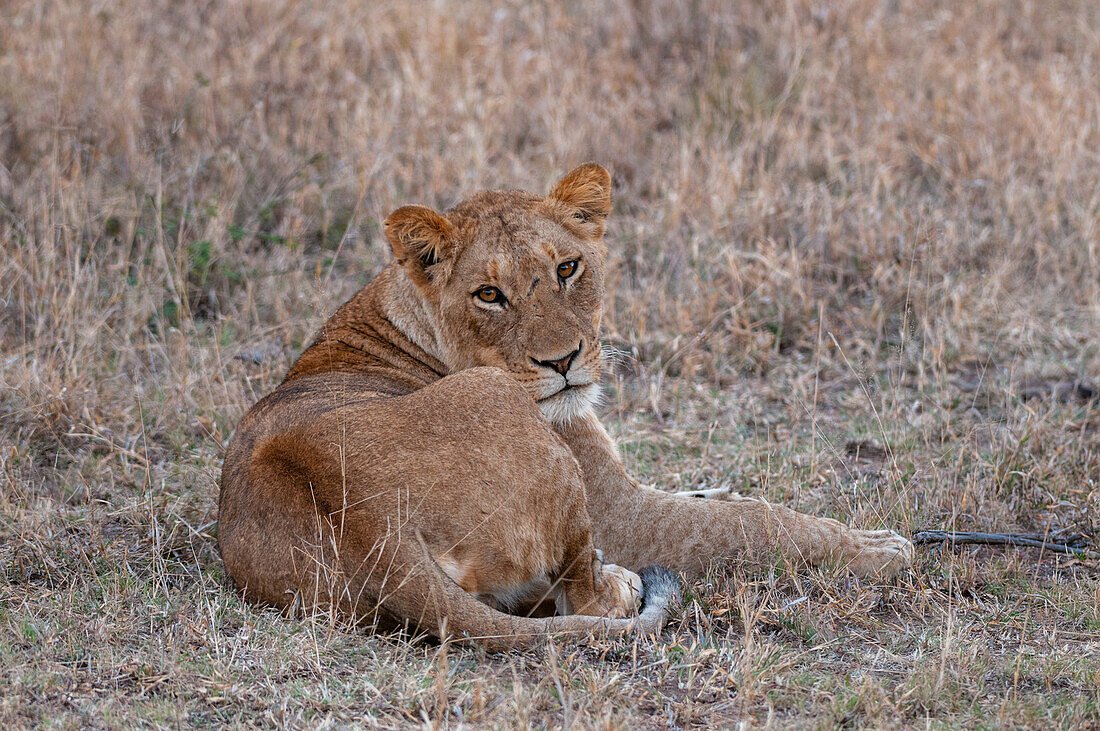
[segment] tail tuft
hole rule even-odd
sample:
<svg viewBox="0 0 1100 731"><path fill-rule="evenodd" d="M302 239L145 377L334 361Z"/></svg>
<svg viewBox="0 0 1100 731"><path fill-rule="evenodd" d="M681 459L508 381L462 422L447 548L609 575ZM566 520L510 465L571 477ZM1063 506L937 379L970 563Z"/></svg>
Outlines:
<svg viewBox="0 0 1100 731"><path fill-rule="evenodd" d="M642 594L642 616L648 615L659 614L667 616L670 606L680 600L681 594L681 585L676 575L668 569L662 566L650 566L642 569L639 573L643 585Z"/></svg>

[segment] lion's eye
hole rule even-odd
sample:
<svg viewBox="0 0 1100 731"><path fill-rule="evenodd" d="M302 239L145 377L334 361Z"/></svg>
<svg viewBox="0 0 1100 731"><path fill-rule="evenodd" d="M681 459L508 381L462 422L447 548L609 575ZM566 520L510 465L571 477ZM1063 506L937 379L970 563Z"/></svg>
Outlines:
<svg viewBox="0 0 1100 731"><path fill-rule="evenodd" d="M476 291L475 296L483 302L497 304L503 303L505 299L501 291L495 287L487 286Z"/></svg>
<svg viewBox="0 0 1100 731"><path fill-rule="evenodd" d="M572 260L558 265L557 270L558 276L562 279L567 279L574 275L578 265L578 260Z"/></svg>

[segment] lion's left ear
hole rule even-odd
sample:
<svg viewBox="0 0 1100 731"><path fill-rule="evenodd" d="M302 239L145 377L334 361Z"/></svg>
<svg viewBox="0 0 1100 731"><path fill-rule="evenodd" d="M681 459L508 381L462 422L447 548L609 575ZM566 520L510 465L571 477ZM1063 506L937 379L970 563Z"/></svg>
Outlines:
<svg viewBox="0 0 1100 731"><path fill-rule="evenodd" d="M597 230L597 237L602 236L604 232L606 217L610 210L611 176L605 168L595 163L586 163L572 170L561 179L550 192L549 197L562 202L574 209L573 216L579 220L594 225Z"/></svg>

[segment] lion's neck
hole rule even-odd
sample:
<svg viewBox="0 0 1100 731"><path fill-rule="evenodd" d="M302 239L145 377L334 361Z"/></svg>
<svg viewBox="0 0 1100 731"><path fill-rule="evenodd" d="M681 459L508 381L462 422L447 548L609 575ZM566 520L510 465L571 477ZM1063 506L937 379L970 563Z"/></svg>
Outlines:
<svg viewBox="0 0 1100 731"><path fill-rule="evenodd" d="M389 296L380 297L380 305L386 318L401 332L404 337L419 349L419 354L428 358L443 367L447 360L440 333L437 328L439 317L431 312L430 306L417 291L415 286L400 268L394 267L391 274L384 283Z"/></svg>
<svg viewBox="0 0 1100 731"><path fill-rule="evenodd" d="M288 374L286 380L314 374L339 371L360 373L386 383L388 390L414 390L441 378L449 372L429 308L397 265L393 263L347 302L326 322L316 340L300 357Z"/></svg>

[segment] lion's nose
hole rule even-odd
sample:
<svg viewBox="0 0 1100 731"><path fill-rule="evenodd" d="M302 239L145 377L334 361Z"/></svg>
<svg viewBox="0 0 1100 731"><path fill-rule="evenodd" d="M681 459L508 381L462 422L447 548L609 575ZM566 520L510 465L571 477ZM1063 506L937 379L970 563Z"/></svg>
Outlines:
<svg viewBox="0 0 1100 731"><path fill-rule="evenodd" d="M576 350L561 358L548 360L539 360L534 358L530 359L537 365L554 370L565 377L573 361L580 352L583 346L583 340Z"/></svg>

